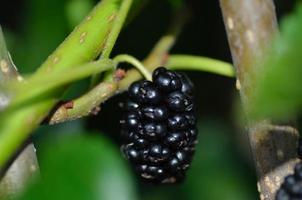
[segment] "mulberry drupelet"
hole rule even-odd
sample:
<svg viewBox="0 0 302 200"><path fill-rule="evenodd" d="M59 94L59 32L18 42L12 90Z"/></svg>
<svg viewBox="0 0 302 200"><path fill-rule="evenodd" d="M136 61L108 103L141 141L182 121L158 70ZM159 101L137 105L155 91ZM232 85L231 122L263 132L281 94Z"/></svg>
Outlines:
<svg viewBox="0 0 302 200"><path fill-rule="evenodd" d="M185 177L185 172L191 163L197 141L196 118L194 108L194 88L191 82L185 75L168 70L163 67L159 67L153 72L152 81L143 80L135 82L129 87L128 94L129 98L124 104L125 114L121 122L123 141L122 150L125 156L132 164L136 172L145 180L151 183L172 183L179 182Z"/></svg>
<svg viewBox="0 0 302 200"><path fill-rule="evenodd" d="M301 200L302 198L302 164L301 162L297 164L296 164L294 172L294 174L286 176L284 180L276 195L276 200Z"/></svg>

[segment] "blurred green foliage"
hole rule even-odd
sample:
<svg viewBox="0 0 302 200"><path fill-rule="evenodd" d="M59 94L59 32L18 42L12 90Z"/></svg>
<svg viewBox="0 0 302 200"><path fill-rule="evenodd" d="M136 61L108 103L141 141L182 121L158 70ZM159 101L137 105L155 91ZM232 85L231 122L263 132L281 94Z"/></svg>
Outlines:
<svg viewBox="0 0 302 200"><path fill-rule="evenodd" d="M238 144L237 141L232 141L232 137L230 137L232 133L229 127L218 121L205 121L199 128L200 135L199 138L199 143L196 154L195 161L192 165L192 169L188 174L188 179L184 186L184 190L187 197L186 199L190 199L194 200L203 199L246 200L252 200L258 198L253 194L256 194L256 185L252 186L246 183L254 182L255 181L252 169L239 157L244 155L241 155L234 149L230 148L230 146Z"/></svg>
<svg viewBox="0 0 302 200"><path fill-rule="evenodd" d="M294 13L284 19L281 24L281 32L274 42L271 51L263 64L264 71L260 73L260 78L257 84L257 88L255 96L255 101L251 109L253 116L260 117L283 118L290 117L302 111L302 89L301 85L302 63L301 51L302 43L302 5L299 3Z"/></svg>
<svg viewBox="0 0 302 200"><path fill-rule="evenodd" d="M93 8L94 4L92 0L84 0L86 1L80 0L69 0L66 5L66 15L70 28L73 29L76 25L80 23L81 21L92 8Z"/></svg>
<svg viewBox="0 0 302 200"><path fill-rule="evenodd" d="M21 200L48 199L66 199L67 197L73 199L104 199L108 200L115 199L131 199L135 200L135 195L133 186L138 186L140 192L136 194L143 200L172 200L176 199L183 200L252 200L257 199L256 182L253 170L249 163L242 158L246 154L242 154L232 147L239 142L233 139L231 128L221 121L213 120L203 120L199 125L199 142L191 168L188 170L187 177L184 182L176 185L163 186L147 185L139 181L138 176L136 180L132 179L129 173L134 176L127 163L118 152L118 146L99 134L98 132L96 137L83 137L90 133L71 131L79 128L75 122L59 125L55 129L50 129L45 127L39 132L44 133L36 140L38 143L39 155L41 163L42 179L42 183L34 184ZM109 180L112 180L112 185L109 184ZM72 132L65 132L68 130Z"/></svg>
<svg viewBox="0 0 302 200"><path fill-rule="evenodd" d="M63 136L58 140L53 140L48 138L46 147L41 153L40 165L42 174L41 181L31 186L21 199L24 200L38 200L42 199L47 200L64 200L68 199L81 200L87 199L126 200L136 200L136 195L129 171L116 148L104 137L89 137L82 134L73 133L68 136ZM83 133L86 135L89 133Z"/></svg>
<svg viewBox="0 0 302 200"><path fill-rule="evenodd" d="M239 142L232 140L232 133L229 127L222 122L214 119L210 120L203 120L203 122L199 123L199 132L198 143L195 156L184 183L178 185L158 187L149 187L143 189L144 200L172 200L176 199L183 200L251 200L257 199L256 184L251 184L256 182L255 177L252 170L249 166L247 162L243 161L242 154L238 153L232 146Z"/></svg>
<svg viewBox="0 0 302 200"><path fill-rule="evenodd" d="M64 4L66 4L66 0L54 0L50 1L32 0L28 0L25 6L26 6L27 12L25 13L24 20L22 24L22 35L18 35L17 37L18 44L12 51L16 65L21 66L20 71L24 73L33 72L47 57L64 39L68 34L69 31L66 17Z"/></svg>

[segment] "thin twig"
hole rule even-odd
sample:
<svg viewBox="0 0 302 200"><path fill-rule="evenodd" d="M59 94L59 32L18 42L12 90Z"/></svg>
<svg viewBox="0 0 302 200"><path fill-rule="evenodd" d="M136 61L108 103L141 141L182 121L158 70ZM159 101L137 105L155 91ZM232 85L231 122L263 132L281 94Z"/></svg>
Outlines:
<svg viewBox="0 0 302 200"><path fill-rule="evenodd" d="M118 63L125 62L126 62L134 66L147 80L151 81L152 79L152 77L150 73L141 62L132 56L130 55L124 54L120 54L122 55L115 56L113 60Z"/></svg>
<svg viewBox="0 0 302 200"><path fill-rule="evenodd" d="M188 18L188 11L182 9L177 12L176 13L171 24L168 29L167 33L163 36L160 39L155 45L151 52L143 62L144 66L150 71L152 71L157 67L166 64L168 60L168 56L169 52L175 43L177 38L181 32L181 29L182 31L184 25ZM141 78L141 75L137 70L133 69L128 71L124 79L122 79L119 83L119 91L123 91L128 88L128 87L132 82Z"/></svg>

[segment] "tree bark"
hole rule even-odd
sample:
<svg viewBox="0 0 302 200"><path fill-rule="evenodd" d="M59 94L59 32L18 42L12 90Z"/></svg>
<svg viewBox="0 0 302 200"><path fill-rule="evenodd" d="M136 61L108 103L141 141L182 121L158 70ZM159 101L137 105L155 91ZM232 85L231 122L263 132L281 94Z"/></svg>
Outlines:
<svg viewBox="0 0 302 200"><path fill-rule="evenodd" d="M39 168L34 145L31 143L25 147L18 155L16 158L9 167L1 180L0 185L0 199L13 199L17 196L23 191L30 181L33 181L39 174Z"/></svg>
<svg viewBox="0 0 302 200"><path fill-rule="evenodd" d="M20 151L12 161L10 166L7 168L0 168L0 199L11 199L18 194L33 177L39 175L39 169L35 150L34 145L31 143L27 145ZM14 80L21 81L23 80L13 62L7 49L4 36L0 25L0 113L10 102L10 97L3 91L2 84L9 80Z"/></svg>
<svg viewBox="0 0 302 200"><path fill-rule="evenodd" d="M261 62L262 58L270 44L272 39L278 31L274 4L272 0L220 0L221 8L230 48L232 55L233 62L236 68L237 76L237 81L236 85L239 90L244 109L248 115L248 107L252 98L252 92L254 88L257 74L262 73ZM253 121L248 118L247 129L251 149L255 163L258 180L258 189L261 199L270 200L275 199L275 194L277 190L282 182L284 177L292 172L294 165L297 161L296 150L296 146L299 133L294 127L287 124L273 124L268 120Z"/></svg>

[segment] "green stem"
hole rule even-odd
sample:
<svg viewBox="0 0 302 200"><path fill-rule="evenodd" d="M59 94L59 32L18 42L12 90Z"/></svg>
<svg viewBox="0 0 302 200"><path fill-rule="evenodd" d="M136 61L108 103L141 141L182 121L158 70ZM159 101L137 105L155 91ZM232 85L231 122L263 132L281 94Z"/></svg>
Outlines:
<svg viewBox="0 0 302 200"><path fill-rule="evenodd" d="M130 55L125 54L121 54L121 55L116 56L113 60L118 63L125 62L126 62L132 65L137 69L138 69L143 76L148 80L151 81L152 79L152 77L150 73L142 63L138 60L132 56Z"/></svg>
<svg viewBox="0 0 302 200"><path fill-rule="evenodd" d="M75 81L91 76L93 74L109 70L114 69L114 65L112 61L105 59L93 62L82 65L69 69L65 69L58 71L56 71L50 74L44 73L46 74L40 74L40 76L35 76L28 80L28 82L15 85L16 89L16 95L11 103L10 107L13 107L17 105L23 104L27 102L33 102L33 100L44 93L51 90L56 88L61 87ZM67 77L66 74L70 74ZM28 91L25 93L22 91Z"/></svg>
<svg viewBox="0 0 302 200"><path fill-rule="evenodd" d="M99 106L102 102L106 101L107 99L115 94L117 89L117 84L114 82L102 82L89 91L89 92L74 100L69 101L64 103L57 108L48 118L47 123L52 124L60 123L80 118L87 116L91 114L97 114L100 109Z"/></svg>
<svg viewBox="0 0 302 200"><path fill-rule="evenodd" d="M162 36L154 46L153 48L147 57L143 62L144 66L146 66L151 73L156 67L163 65L167 62L168 55L170 50L173 46L175 43L177 38L182 30L185 23L188 18L188 14L187 10L180 9L179 11L175 13L174 17L169 27L168 28L167 33ZM120 91L126 90L132 82L141 78L141 74L136 70L133 69L128 71L124 79L121 80L118 85Z"/></svg>
<svg viewBox="0 0 302 200"><path fill-rule="evenodd" d="M171 69L176 70L195 70L208 72L225 76L230 77L235 77L235 74L233 66L229 63L214 59L205 57L189 55L170 55L167 62L166 66Z"/></svg>
<svg viewBox="0 0 302 200"><path fill-rule="evenodd" d="M102 0L85 19L68 37L42 65L34 76L38 76L44 73L51 73L57 70L74 67L91 61L97 57L101 51L106 38L112 27L113 23L112 18L118 11L123 0ZM28 137L33 130L37 127L56 103L65 90L65 87L61 87L49 92L49 93L44 100L30 104L18 109L17 111L5 111L0 113L0 171L12 155ZM67 77L70 74L66 74ZM22 91L25 93L28 91Z"/></svg>
<svg viewBox="0 0 302 200"><path fill-rule="evenodd" d="M20 146L29 136L32 131L37 128L40 123L44 119L45 115L49 110L56 102L56 99L47 99L47 100L32 104L25 107L21 108L17 111L13 112L5 112L1 113L1 117L0 118L1 122L0 127L1 130L0 135L0 145L1 149L0 154L0 172L7 162Z"/></svg>

